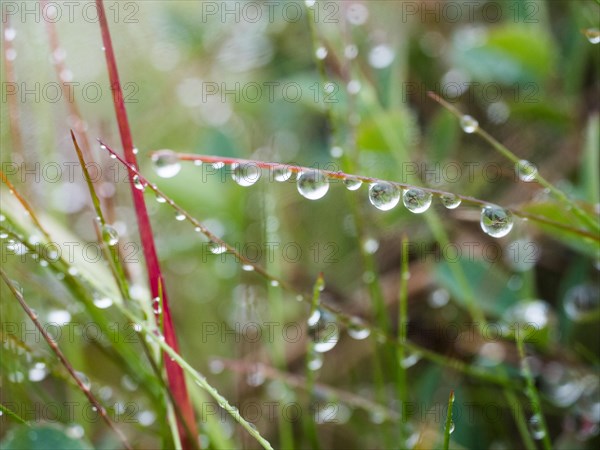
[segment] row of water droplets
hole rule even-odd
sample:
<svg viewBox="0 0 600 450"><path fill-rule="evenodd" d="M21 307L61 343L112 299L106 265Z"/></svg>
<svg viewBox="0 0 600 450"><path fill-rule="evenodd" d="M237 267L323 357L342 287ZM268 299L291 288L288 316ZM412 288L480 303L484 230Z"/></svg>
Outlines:
<svg viewBox="0 0 600 450"><path fill-rule="evenodd" d="M402 200L403 204L410 212L418 214L423 213L428 210L432 203L433 194L426 190L414 187L404 189L393 183L385 181L372 181L369 186L368 192L370 203L378 209L384 211L392 210ZM482 208L480 223L484 232L493 237L499 238L507 235L513 227L513 218L511 212L495 205L487 205ZM310 200L317 200L322 198L328 193L330 185L328 176L322 171L315 169L299 170L296 181L298 192L304 197ZM181 163L176 153L166 150L154 154L152 158L156 173L163 178L171 178L177 175L181 169ZM231 163L231 175L233 180L241 186L246 187L254 185L261 177L261 169L256 162ZM522 181L533 181L537 172L532 163L522 160L517 165L517 170ZM289 167L283 165L271 168L273 179L278 182L285 182L291 179L294 171ZM461 203L461 197L450 193L444 193L439 195L440 202L448 209L456 209ZM361 188L363 181L358 177L347 176L342 181L348 190L355 191ZM468 132L474 132L478 126L475 120L466 115L463 119L463 128ZM215 168L224 168L224 162L212 163ZM140 189L144 188L143 184L136 182L134 176L134 184ZM182 216L179 220L184 220L186 216Z"/></svg>

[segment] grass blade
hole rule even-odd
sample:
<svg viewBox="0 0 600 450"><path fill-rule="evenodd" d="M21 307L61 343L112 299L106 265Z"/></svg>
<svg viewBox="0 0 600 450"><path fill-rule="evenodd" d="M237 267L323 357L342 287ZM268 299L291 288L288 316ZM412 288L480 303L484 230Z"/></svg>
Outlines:
<svg viewBox="0 0 600 450"><path fill-rule="evenodd" d="M449 396L446 420L444 434L444 442L443 449L448 450L450 441L450 435L453 431L452 413L453 405L455 398L454 391L451 391Z"/></svg>
<svg viewBox="0 0 600 450"><path fill-rule="evenodd" d="M50 347L55 354L74 380L79 388L96 410L108 426L119 438L125 448L129 449L133 448L129 444L124 434L115 425L109 417L106 410L98 401L87 386L81 380L72 366L48 332L44 326L40 323L34 311L28 305L20 292L15 287L2 268L0 270L0 275L3 280L13 295L17 300L22 308L47 342Z"/></svg>
<svg viewBox="0 0 600 450"><path fill-rule="evenodd" d="M166 343L177 352L179 351L175 331L171 317L167 293L159 264L150 221L144 200L143 193L135 188L133 182L133 174L128 171L142 246L147 267L151 294L153 298L159 297L162 285L164 332ZM134 150L133 142L118 73L117 65L103 2L102 0L96 0L100 26L113 98L114 105L125 158L128 164L137 168L137 160ZM183 370L169 358L165 358L165 365L169 387L185 419L186 424L178 422L179 434L181 438L181 444L183 448L191 448L195 446L196 436L198 435L194 412L187 389Z"/></svg>

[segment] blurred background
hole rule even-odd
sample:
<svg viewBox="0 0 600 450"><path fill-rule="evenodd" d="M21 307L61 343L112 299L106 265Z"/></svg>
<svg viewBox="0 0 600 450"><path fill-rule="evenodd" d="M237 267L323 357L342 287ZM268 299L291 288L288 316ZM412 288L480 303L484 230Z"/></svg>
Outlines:
<svg viewBox="0 0 600 450"><path fill-rule="evenodd" d="M456 393L451 448L542 448L544 437L525 391L513 334L516 323L527 327L527 352L553 448L595 448L599 441L599 242L515 216L513 232L498 240L484 234L479 225L480 209L468 204L449 211L436 199L425 214L413 214L401 205L385 212L370 204L366 185L353 192L334 179L326 196L313 202L298 194L295 177L276 183L266 170L255 185L245 188L232 181L230 169L183 162L177 176L161 179L152 168L151 152L160 150L278 162L373 177L439 189L536 214L569 225L578 225L570 212L537 184L521 181L512 164L477 135L463 133L457 118L426 95L432 90L478 121L479 125L588 210L599 214L598 95L600 5L595 1L311 1L105 2L140 171L200 222L248 258L294 287L290 292L243 268L234 254L215 254L210 242L147 189L145 194L183 357L247 417L276 448L441 448L449 392ZM94 214L69 133L72 127L92 156L97 170L96 186L107 220L119 234L119 247L136 301L149 302L139 237L126 171L96 144L96 137L121 152L96 10L89 2L3 2L2 171L25 197L66 256L66 243L75 243L74 256L103 285L114 284L102 262L82 250L96 239ZM90 308L62 284L60 273L49 271L3 231L1 261L43 323L52 325L57 341L136 448L171 447L163 399L145 385L144 376L115 359L115 347L129 345L140 360L140 370L149 370L135 333L109 299L98 311L109 319L109 328L96 330ZM82 446L117 449L120 444L102 422L86 416L85 399L3 285L0 402L28 421L51 424ZM200 445L206 448L258 448L257 442L194 386ZM297 299L298 294L310 294L320 272L324 277L320 302L384 331L387 341L357 326L349 329L334 316L326 318L330 350L312 352L307 327L310 305ZM31 232L30 220L3 185L1 216ZM3 413L0 420L4 448L18 448L20 424ZM404 332L410 342L435 354L410 350L399 356L395 342ZM398 306L401 279L408 289L406 318ZM406 236L409 267L401 276L402 236ZM482 371L505 380L497 383L476 374Z"/></svg>

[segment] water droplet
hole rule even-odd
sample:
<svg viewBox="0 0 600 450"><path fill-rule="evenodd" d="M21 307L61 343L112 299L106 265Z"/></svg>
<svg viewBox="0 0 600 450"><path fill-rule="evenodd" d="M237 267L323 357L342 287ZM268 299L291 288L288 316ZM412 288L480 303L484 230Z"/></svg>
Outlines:
<svg viewBox="0 0 600 450"><path fill-rule="evenodd" d="M10 49L6 49L5 54L7 60L9 61L13 61L16 59L17 55L17 51L13 48L8 48Z"/></svg>
<svg viewBox="0 0 600 450"><path fill-rule="evenodd" d="M366 5L359 3L351 3L347 8L346 12L346 16L349 22L354 25L363 25L366 21L369 15L369 11Z"/></svg>
<svg viewBox="0 0 600 450"><path fill-rule="evenodd" d="M584 31L584 33L589 42L593 44L597 44L600 43L600 30L597 28L589 28Z"/></svg>
<svg viewBox="0 0 600 450"><path fill-rule="evenodd" d="M313 341L315 351L319 353L323 353L332 349L337 343L339 339L339 327L333 314L325 309L318 309L311 316L308 321L309 329L309 335Z"/></svg>
<svg viewBox="0 0 600 450"><path fill-rule="evenodd" d="M518 302L505 311L502 317L504 322L513 327L518 324L520 324L526 327L535 327L534 330L538 331L546 327L552 319L551 314L551 309L548 303L542 300L531 300L523 300Z"/></svg>
<svg viewBox="0 0 600 450"><path fill-rule="evenodd" d="M533 438L537 440L542 440L545 436L545 432L543 428L541 418L539 415L535 414L530 418L529 423L529 428Z"/></svg>
<svg viewBox="0 0 600 450"><path fill-rule="evenodd" d="M222 169L225 165L225 163L223 162L216 162L212 163L213 168L217 170Z"/></svg>
<svg viewBox="0 0 600 450"><path fill-rule="evenodd" d="M353 317L350 321L347 329L348 335L354 339L359 340L363 340L367 338L370 334L370 330L359 318Z"/></svg>
<svg viewBox="0 0 600 450"><path fill-rule="evenodd" d="M363 245L363 249L366 253L370 254L374 254L379 248L379 243L376 239L372 238L368 238L364 240Z"/></svg>
<svg viewBox="0 0 600 450"><path fill-rule="evenodd" d="M159 203L166 203L166 198L159 194L156 194L156 201Z"/></svg>
<svg viewBox="0 0 600 450"><path fill-rule="evenodd" d="M77 424L72 424L67 427L65 431L66 435L73 439L80 439L83 437L85 433L84 429L81 425Z"/></svg>
<svg viewBox="0 0 600 450"><path fill-rule="evenodd" d="M353 191L358 190L362 185L363 184L361 180L354 178L347 178L343 181L345 185L348 190Z"/></svg>
<svg viewBox="0 0 600 450"><path fill-rule="evenodd" d="M331 147L329 152L332 158L340 158L343 156L344 152L343 148L339 146L334 146L332 147Z"/></svg>
<svg viewBox="0 0 600 450"><path fill-rule="evenodd" d="M272 287L276 287L280 286L280 284L278 280L272 280L271 279L270 284Z"/></svg>
<svg viewBox="0 0 600 450"><path fill-rule="evenodd" d="M433 308L440 308L448 304L450 298L450 294L446 289L442 288L438 288L431 293L428 298L428 304Z"/></svg>
<svg viewBox="0 0 600 450"><path fill-rule="evenodd" d="M404 191L403 196L403 203L406 208L410 211L414 213L422 213L426 211L430 206L432 202L432 194L421 189L416 188L412 188Z"/></svg>
<svg viewBox="0 0 600 450"><path fill-rule="evenodd" d="M226 246L224 244L216 243L211 243L211 245L209 246L211 253L216 254L221 254L226 252L227 250Z"/></svg>
<svg viewBox="0 0 600 450"><path fill-rule="evenodd" d="M451 421L448 432L450 433L448 434L452 434L454 432L455 428L455 423L452 421Z"/></svg>
<svg viewBox="0 0 600 450"><path fill-rule="evenodd" d="M113 300L108 297L98 297L93 300L94 305L98 308L101 309L106 309L113 305Z"/></svg>
<svg viewBox="0 0 600 450"><path fill-rule="evenodd" d="M265 373L260 364L256 364L246 375L246 381L248 385L255 387L260 386L265 383L266 377Z"/></svg>
<svg viewBox="0 0 600 450"><path fill-rule="evenodd" d="M383 411L379 409L374 409L369 412L369 418L371 422L378 425L383 423L385 420L386 415L385 415L384 411Z"/></svg>
<svg viewBox="0 0 600 450"><path fill-rule="evenodd" d="M143 410L145 411L140 411L137 416L137 419L140 425L146 427L151 425L155 422L156 418L156 414L152 411L148 410Z"/></svg>
<svg viewBox="0 0 600 450"><path fill-rule="evenodd" d="M152 303L152 309L155 315L160 315L162 312L161 301L160 297L156 296L158 297L153 298Z"/></svg>
<svg viewBox="0 0 600 450"><path fill-rule="evenodd" d="M29 369L28 375L28 379L33 382L37 382L41 381L47 377L48 371L45 363L41 362L36 362L33 367Z"/></svg>
<svg viewBox="0 0 600 450"><path fill-rule="evenodd" d="M585 383L581 379L576 370L572 368L555 361L551 361L545 366L541 375L541 387L545 393L555 405L565 408L574 404L579 398L583 392L585 387Z"/></svg>
<svg viewBox="0 0 600 450"><path fill-rule="evenodd" d="M91 386L91 383L88 377L84 373L79 371L75 371L75 373L77 377L81 382L85 389L90 390Z"/></svg>
<svg viewBox="0 0 600 450"><path fill-rule="evenodd" d="M463 115L460 119L460 125L464 132L470 134L476 132L479 127L478 121L476 119L469 115Z"/></svg>
<svg viewBox="0 0 600 450"><path fill-rule="evenodd" d="M409 368L415 365L421 359L421 355L417 352L405 351L404 358L400 361L399 362L400 366L405 369Z"/></svg>
<svg viewBox="0 0 600 450"><path fill-rule="evenodd" d="M455 195L450 193L446 193L448 194L444 194L440 195L440 199L442 204L448 209L456 209L461 203L461 199Z"/></svg>
<svg viewBox="0 0 600 450"><path fill-rule="evenodd" d="M372 205L381 210L386 211L392 209L399 203L400 197L400 191L397 186L387 182L377 182L371 184L369 188L369 199Z"/></svg>
<svg viewBox="0 0 600 450"><path fill-rule="evenodd" d="M324 60L327 56L328 55L328 51L326 47L322 46L321 46L316 49L315 54L316 58L320 60Z"/></svg>
<svg viewBox="0 0 600 450"><path fill-rule="evenodd" d="M117 230L113 227L111 225L105 224L102 228L102 236L104 241L110 246L114 246L118 243L119 239L119 236Z"/></svg>
<svg viewBox="0 0 600 450"><path fill-rule="evenodd" d="M11 27L7 28L5 28L4 32L5 40L8 42L13 41L15 38L17 33L15 29Z"/></svg>
<svg viewBox="0 0 600 450"><path fill-rule="evenodd" d="M222 373L225 368L225 365L222 360L217 359L213 359L209 361L209 368L210 372L214 374L218 374Z"/></svg>
<svg viewBox="0 0 600 450"><path fill-rule="evenodd" d="M305 0L304 2L306 6L306 7L311 8L315 6L316 0Z"/></svg>
<svg viewBox="0 0 600 450"><path fill-rule="evenodd" d="M515 168L517 175L521 181L528 182L535 181L536 177L538 171L536 165L535 165L529 161L525 160L520 160L515 164Z"/></svg>
<svg viewBox="0 0 600 450"><path fill-rule="evenodd" d="M132 150L133 154L136 155L139 153L139 149L136 147L135 146Z"/></svg>
<svg viewBox="0 0 600 450"><path fill-rule="evenodd" d="M133 179L133 184L135 188L141 191L144 191L145 189L145 185L137 174L133 176L132 181Z"/></svg>
<svg viewBox="0 0 600 450"><path fill-rule="evenodd" d="M358 48L355 44L350 44L345 47L344 51L344 55L346 58L351 60L354 59L358 56Z"/></svg>
<svg viewBox="0 0 600 450"><path fill-rule="evenodd" d="M261 174L260 169L256 164L250 163L235 163L231 165L232 171L232 177L235 182L241 186L246 187L250 186L256 183L260 178Z"/></svg>
<svg viewBox="0 0 600 450"><path fill-rule="evenodd" d="M580 284L569 289L566 294L563 301L564 308L569 318L575 321L582 321L589 317L593 317L597 313L600 308L600 287L589 284Z"/></svg>
<svg viewBox="0 0 600 450"><path fill-rule="evenodd" d="M162 150L152 155L152 161L154 165L154 170L160 177L165 178L171 178L175 176L179 173L181 169L181 165L176 153L169 150Z"/></svg>
<svg viewBox="0 0 600 450"><path fill-rule="evenodd" d="M329 189L329 184L327 179L319 170L311 170L309 171L303 172L298 176L297 185L298 192L304 197L311 200L317 200L325 196Z"/></svg>
<svg viewBox="0 0 600 450"><path fill-rule="evenodd" d="M500 238L505 236L513 229L513 222L512 213L498 206L492 205L488 205L483 208L482 207L480 223L482 230L491 237Z"/></svg>
<svg viewBox="0 0 600 450"><path fill-rule="evenodd" d="M242 270L249 272L256 270L255 269L255 267L253 265L249 264L243 264L242 266Z"/></svg>
<svg viewBox="0 0 600 450"><path fill-rule="evenodd" d="M135 392L139 387L139 386L138 382L133 379L129 376L125 374L125 375L122 376L121 381L121 385L127 390L131 392Z"/></svg>
<svg viewBox="0 0 600 450"><path fill-rule="evenodd" d="M175 219L178 221L184 221L186 219L186 215L179 211L177 211L175 215Z"/></svg>
<svg viewBox="0 0 600 450"><path fill-rule="evenodd" d="M71 319L71 315L69 311L65 310L53 310L48 313L47 318L48 322L61 326L69 323Z"/></svg>
<svg viewBox="0 0 600 450"><path fill-rule="evenodd" d="M307 366L309 370L316 371L320 369L322 367L324 358L322 353L313 352L313 353L308 356Z"/></svg>
<svg viewBox="0 0 600 450"><path fill-rule="evenodd" d="M292 170L286 167L278 167L273 169L273 176L276 182L283 182L287 181L291 178L292 174Z"/></svg>
<svg viewBox="0 0 600 450"><path fill-rule="evenodd" d="M352 80L347 83L347 90L350 95L355 95L359 93L361 89L361 85L360 81L356 80Z"/></svg>
<svg viewBox="0 0 600 450"><path fill-rule="evenodd" d="M19 371L16 371L9 373L8 376L9 381L13 383L22 383L24 379L25 378L23 373Z"/></svg>
<svg viewBox="0 0 600 450"><path fill-rule="evenodd" d="M387 45L382 44L377 46L373 47L369 53L369 62L371 66L377 69L382 69L388 67L393 61L395 57L395 54L393 49Z"/></svg>
<svg viewBox="0 0 600 450"><path fill-rule="evenodd" d="M196 166L202 166L203 162L201 160L197 159L195 159L193 163Z"/></svg>

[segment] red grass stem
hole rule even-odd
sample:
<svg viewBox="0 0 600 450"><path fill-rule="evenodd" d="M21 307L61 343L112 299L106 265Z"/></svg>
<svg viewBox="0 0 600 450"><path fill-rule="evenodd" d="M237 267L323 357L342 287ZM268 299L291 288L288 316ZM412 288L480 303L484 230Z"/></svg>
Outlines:
<svg viewBox="0 0 600 450"><path fill-rule="evenodd" d="M153 298L162 296L163 306L164 335L166 344L179 353L176 335L171 316L167 294L155 247L151 225L144 200L143 193L134 187L132 171L128 171L141 240L147 267L151 294ZM125 106L118 73L116 61L105 11L102 0L96 0L103 43L117 120L125 158L128 164L137 168L137 159L135 155L132 137ZM173 397L181 411L186 423L182 423L178 419L178 427L182 448L187 449L197 447L196 440L198 433L193 408L187 390L185 378L182 368L167 356L165 362L167 381Z"/></svg>

